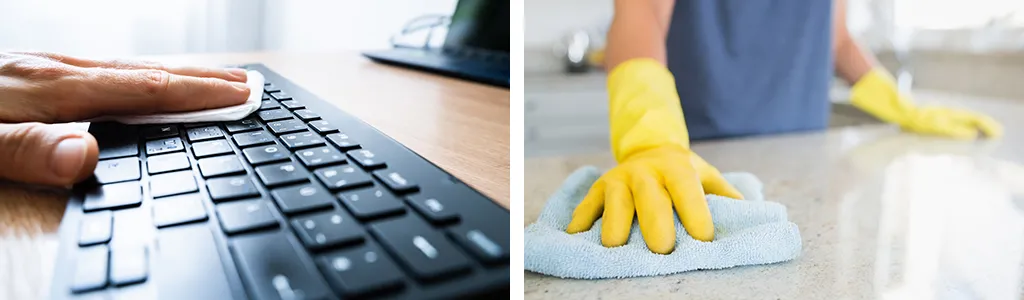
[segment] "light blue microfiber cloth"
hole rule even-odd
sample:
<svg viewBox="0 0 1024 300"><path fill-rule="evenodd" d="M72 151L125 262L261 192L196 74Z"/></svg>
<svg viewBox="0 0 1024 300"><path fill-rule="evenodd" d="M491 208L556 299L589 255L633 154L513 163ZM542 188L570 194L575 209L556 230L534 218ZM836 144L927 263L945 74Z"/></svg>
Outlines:
<svg viewBox="0 0 1024 300"><path fill-rule="evenodd" d="M575 208L601 174L596 167L583 167L571 174L555 194L551 196L536 222L525 228L525 269L535 272L564 278L589 279L618 278L663 275L703 269L721 269L745 265L771 264L795 259L801 253L802 243L797 225L787 220L786 208L779 203L764 201L762 192L763 184L751 173L727 173L722 175L739 190L746 200L737 200L715 195L708 195L707 199L715 228L715 240L711 242L698 241L689 236L676 218L677 237L675 250L669 255L656 254L648 250L640 232L638 224L634 221L628 243L620 247L608 248L602 246L600 234L601 220L597 221L589 231L571 235L565 232Z"/></svg>

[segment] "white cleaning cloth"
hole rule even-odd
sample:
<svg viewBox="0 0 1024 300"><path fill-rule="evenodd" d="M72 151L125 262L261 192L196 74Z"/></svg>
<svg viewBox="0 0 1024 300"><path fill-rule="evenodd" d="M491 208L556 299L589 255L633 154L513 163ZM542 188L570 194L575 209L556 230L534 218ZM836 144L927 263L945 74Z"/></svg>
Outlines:
<svg viewBox="0 0 1024 300"><path fill-rule="evenodd" d="M209 122L216 121L232 121L239 120L258 110L262 103L262 98L264 82L264 76L257 71L251 70L247 72L247 84L250 89L250 93L248 99L244 103L228 107L189 112L156 114L136 116L106 116L90 120L88 121L114 121L126 124L156 124L179 123Z"/></svg>
<svg viewBox="0 0 1024 300"><path fill-rule="evenodd" d="M601 219L597 221L589 231L570 235L565 232L575 208L601 174L595 167L584 167L571 174L556 193L551 196L536 222L526 227L524 268L530 271L565 278L588 279L616 278L663 275L703 269L723 269L737 266L767 264L792 260L801 254L802 243L797 225L787 220L786 208L780 204L763 200L762 184L754 175L747 173L728 173L722 175L742 193L747 200L737 200L709 194L707 199L715 227L715 240L711 242L698 241L689 236L676 218L676 249L668 255L657 254L648 250L636 222L632 226L632 230L627 244L619 247L607 248L601 245Z"/></svg>

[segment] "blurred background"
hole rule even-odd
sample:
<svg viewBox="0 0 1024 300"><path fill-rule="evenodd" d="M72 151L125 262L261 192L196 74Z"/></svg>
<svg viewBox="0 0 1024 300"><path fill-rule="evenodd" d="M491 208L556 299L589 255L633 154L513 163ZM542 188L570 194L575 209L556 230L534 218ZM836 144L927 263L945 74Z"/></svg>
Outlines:
<svg viewBox="0 0 1024 300"><path fill-rule="evenodd" d="M848 0L848 27L861 43L875 52L882 64L899 77L900 89L993 98L1008 101L1024 100L1024 86L1017 82L1024 77L1024 1L988 0L965 1L959 0ZM613 14L613 0L525 0L525 31L526 135L525 150L526 156L542 156L587 153L608 153L605 77L599 63L604 36ZM832 127L853 126L876 123L874 119L846 105L847 88L843 82L835 80L832 93L833 108Z"/></svg>
<svg viewBox="0 0 1024 300"><path fill-rule="evenodd" d="M183 0L167 1L145 0L110 0L88 1L58 0L30 1L0 0L0 49L54 51L68 54L100 57L192 53L272 51L315 52L380 49L390 48L392 36L399 32L414 18L426 15L450 15L454 9L456 0L381 0L369 1L347 0L334 1L324 0L291 1L281 0ZM406 42L419 46L424 42L426 31L397 38L395 42ZM443 42L444 32L435 32L431 39L435 43Z"/></svg>

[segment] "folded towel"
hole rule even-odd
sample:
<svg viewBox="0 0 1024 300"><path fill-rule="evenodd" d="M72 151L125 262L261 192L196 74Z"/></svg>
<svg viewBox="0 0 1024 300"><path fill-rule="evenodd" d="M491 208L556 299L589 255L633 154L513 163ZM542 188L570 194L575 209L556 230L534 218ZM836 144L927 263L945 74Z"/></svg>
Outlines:
<svg viewBox="0 0 1024 300"><path fill-rule="evenodd" d="M575 208L601 174L595 167L584 167L570 175L555 194L551 196L536 222L525 228L525 269L535 272L565 278L588 279L617 278L662 275L702 269L721 269L745 265L770 264L794 259L801 253L802 241L797 226L787 220L786 208L780 204L763 200L762 184L754 175L747 173L727 173L722 175L742 193L747 200L737 200L710 194L707 199L715 227L715 241L701 242L690 237L676 218L676 249L666 256L648 251L635 221L627 245L611 248L602 247L600 234L601 220L597 221L589 231L571 235L565 232Z"/></svg>
<svg viewBox="0 0 1024 300"><path fill-rule="evenodd" d="M262 98L264 82L264 76L257 71L251 70L247 72L247 85L250 89L250 94L246 102L234 106L190 112L156 114L136 116L106 116L89 120L90 121L115 121L126 124L155 124L178 123L206 122L219 121L232 121L239 120L258 110L262 103Z"/></svg>

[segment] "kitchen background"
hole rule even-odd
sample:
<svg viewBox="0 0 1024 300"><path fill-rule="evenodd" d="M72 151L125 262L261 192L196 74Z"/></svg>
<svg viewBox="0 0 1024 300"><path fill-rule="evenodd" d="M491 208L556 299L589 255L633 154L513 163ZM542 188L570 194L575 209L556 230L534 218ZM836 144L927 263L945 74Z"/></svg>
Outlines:
<svg viewBox="0 0 1024 300"><path fill-rule="evenodd" d="M848 0L848 26L857 39L875 52L882 64L899 77L902 89L913 89L915 94L923 93L960 95L1004 101L1024 101L1024 45L1024 2L996 0ZM613 0L525 0L525 152L527 156L542 156L608 152L607 115L604 72L599 67L583 72L567 72L579 69L579 64L567 63L582 49L592 50L602 48L604 33L613 14ZM846 84L836 80L832 91L833 110L832 127L853 126L877 123L874 119L845 104L847 92Z"/></svg>

